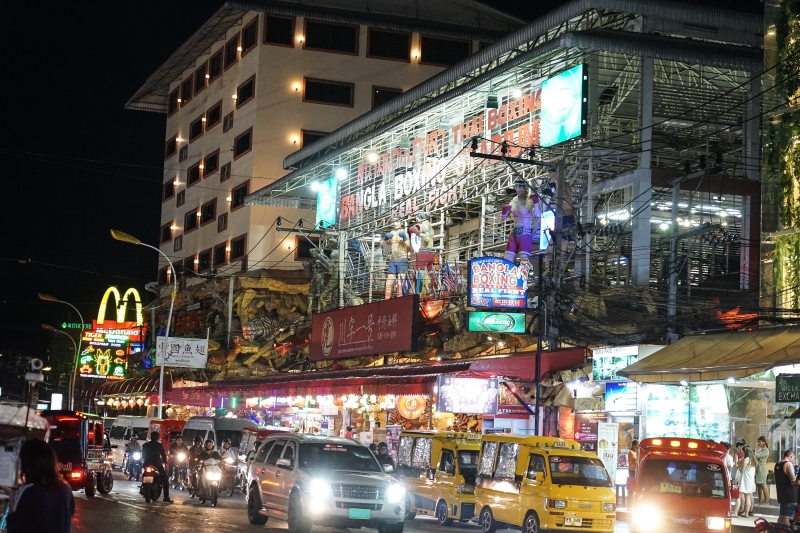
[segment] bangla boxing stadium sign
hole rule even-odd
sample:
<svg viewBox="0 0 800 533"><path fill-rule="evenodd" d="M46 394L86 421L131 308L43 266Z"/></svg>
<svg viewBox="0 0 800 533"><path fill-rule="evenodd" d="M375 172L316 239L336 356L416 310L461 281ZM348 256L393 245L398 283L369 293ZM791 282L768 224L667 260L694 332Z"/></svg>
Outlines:
<svg viewBox="0 0 800 533"><path fill-rule="evenodd" d="M532 92L510 99L503 105L468 118L446 129L435 129L410 140L410 148L395 148L357 166L357 191L351 194L343 194L340 200L339 219L343 221L359 214L375 216L371 211L392 206L391 216L404 218L420 210L427 211L465 199L466 175L479 163L464 149L456 158L454 149L458 149L473 137L479 137L479 153L499 152L498 145L505 141L509 144L508 153L509 157L519 157L526 147L554 145L584 135L586 128L586 95L587 77L584 65L578 65L546 80ZM502 161L484 160L483 165L494 165Z"/></svg>

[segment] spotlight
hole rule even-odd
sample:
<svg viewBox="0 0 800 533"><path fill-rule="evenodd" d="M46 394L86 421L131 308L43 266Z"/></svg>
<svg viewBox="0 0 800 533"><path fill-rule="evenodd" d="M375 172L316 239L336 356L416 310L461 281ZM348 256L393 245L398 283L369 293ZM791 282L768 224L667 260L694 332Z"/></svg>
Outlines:
<svg viewBox="0 0 800 533"><path fill-rule="evenodd" d="M522 92L519 88L515 88L512 92L512 96L515 98L519 98L522 96Z"/></svg>
<svg viewBox="0 0 800 533"><path fill-rule="evenodd" d="M370 154L369 152L368 158L369 162L374 163L376 163L378 160L378 156L376 153L372 152Z"/></svg>
<svg viewBox="0 0 800 533"><path fill-rule="evenodd" d="M688 386L688 382L685 380L681 380L680 383L680 385L685 387Z"/></svg>
<svg viewBox="0 0 800 533"><path fill-rule="evenodd" d="M347 178L347 171L343 168L339 167L336 171L336 178L339 180L343 180Z"/></svg>
<svg viewBox="0 0 800 533"><path fill-rule="evenodd" d="M319 191L320 187L320 186L319 182L315 181L313 181L310 186L312 190L312 191L316 192Z"/></svg>
<svg viewBox="0 0 800 533"><path fill-rule="evenodd" d="M489 109L498 109L499 105L498 98L496 94L489 94L487 98L486 104L486 108Z"/></svg>

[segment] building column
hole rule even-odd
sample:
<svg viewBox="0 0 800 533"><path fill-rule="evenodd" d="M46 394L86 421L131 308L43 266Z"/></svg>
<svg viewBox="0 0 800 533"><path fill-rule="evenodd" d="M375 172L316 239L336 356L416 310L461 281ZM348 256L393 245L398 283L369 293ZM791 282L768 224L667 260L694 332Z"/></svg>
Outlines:
<svg viewBox="0 0 800 533"><path fill-rule="evenodd" d="M640 95L640 152L638 158L638 165L637 178L633 184L633 199L631 203L631 214L636 214L632 219L631 283L636 286L643 287L649 286L651 262L650 257L651 231L651 210L650 205L652 197L651 177L652 145L654 62L653 57L641 57Z"/></svg>

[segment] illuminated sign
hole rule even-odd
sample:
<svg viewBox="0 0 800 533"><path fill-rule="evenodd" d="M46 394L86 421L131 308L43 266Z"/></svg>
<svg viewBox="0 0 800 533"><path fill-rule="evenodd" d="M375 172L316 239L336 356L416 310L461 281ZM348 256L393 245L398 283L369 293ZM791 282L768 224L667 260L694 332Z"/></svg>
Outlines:
<svg viewBox="0 0 800 533"><path fill-rule="evenodd" d="M541 88L541 109L539 125L539 146L548 147L584 135L586 128L586 112L587 106L586 97L587 80L584 74L584 65L578 65L544 81Z"/></svg>
<svg viewBox="0 0 800 533"><path fill-rule="evenodd" d="M92 324L72 323L63 322L61 326L64 329L87 329L92 327Z"/></svg>
<svg viewBox="0 0 800 533"><path fill-rule="evenodd" d="M336 178L331 178L320 183L317 195L316 226L321 227L333 226L336 221L337 193L337 182Z"/></svg>
<svg viewBox="0 0 800 533"><path fill-rule="evenodd" d="M555 230L555 214L551 211L545 211L542 215L540 221L540 227L539 250L545 250L549 245L552 232Z"/></svg>
<svg viewBox="0 0 800 533"><path fill-rule="evenodd" d="M78 361L78 371L81 377L109 379L124 379L126 370L128 355L139 352L141 348L140 343L132 342L129 335L92 330L84 330L82 337L81 350Z"/></svg>
<svg viewBox="0 0 800 533"><path fill-rule="evenodd" d="M143 325L142 306L140 298L137 290L133 288L129 288L121 298L118 288L112 286L107 289L101 301L98 314L97 324L103 324L105 319L106 310L109 296L113 295L115 300L117 315L116 319L117 323L123 323L126 319L126 315L128 299L132 296L135 302L136 316L136 325Z"/></svg>
<svg viewBox="0 0 800 533"><path fill-rule="evenodd" d="M469 264L469 305L477 307L512 308L526 308L527 304L528 274L531 267L526 263L522 266L518 266L511 262L502 258L492 257L484 257L471 260Z"/></svg>
<svg viewBox="0 0 800 533"><path fill-rule="evenodd" d="M612 382L606 384L605 399L605 410L614 412L633 411L637 411L638 390L636 382L619 381L621 382Z"/></svg>
<svg viewBox="0 0 800 533"><path fill-rule="evenodd" d="M497 412L498 398L497 378L480 379L476 378L462 378L440 375L438 379L437 398L437 411L451 413L474 414L493 415Z"/></svg>
<svg viewBox="0 0 800 533"><path fill-rule="evenodd" d="M617 375L618 371L638 361L638 357L639 345L622 346L592 349L593 380L597 381L604 380L618 380L625 379Z"/></svg>
<svg viewBox="0 0 800 533"><path fill-rule="evenodd" d="M521 313L481 312L469 312L468 323L468 331L473 332L515 333L525 333L525 314Z"/></svg>
<svg viewBox="0 0 800 533"><path fill-rule="evenodd" d="M796 374L783 374L776 377L776 384L775 388L776 394L776 402L781 403L792 403L800 401L800 375Z"/></svg>

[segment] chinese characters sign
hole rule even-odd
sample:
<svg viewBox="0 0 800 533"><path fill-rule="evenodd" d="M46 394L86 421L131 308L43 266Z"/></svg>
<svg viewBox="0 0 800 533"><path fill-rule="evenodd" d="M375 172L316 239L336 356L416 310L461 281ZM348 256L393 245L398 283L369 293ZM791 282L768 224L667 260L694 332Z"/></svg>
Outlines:
<svg viewBox="0 0 800 533"><path fill-rule="evenodd" d="M509 308L527 308L527 296L529 265L525 262L523 266L518 266L507 260L495 257L484 257L471 260L469 264L469 298L471 306L480 307Z"/></svg>
<svg viewBox="0 0 800 533"><path fill-rule="evenodd" d="M166 349L166 359L165 366L172 367L197 368L205 368L206 366L208 351L208 339L201 339L170 337ZM165 345L165 337L161 336L157 337L156 356L156 365L161 366Z"/></svg>
<svg viewBox="0 0 800 533"><path fill-rule="evenodd" d="M441 375L438 380L437 410L442 412L455 413L493 415L498 411L498 395L497 378L480 379L476 378L460 378Z"/></svg>
<svg viewBox="0 0 800 533"><path fill-rule="evenodd" d="M310 357L311 361L345 358L413 350L416 348L416 328L419 305L417 295L404 297L313 315Z"/></svg>

